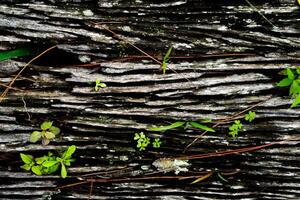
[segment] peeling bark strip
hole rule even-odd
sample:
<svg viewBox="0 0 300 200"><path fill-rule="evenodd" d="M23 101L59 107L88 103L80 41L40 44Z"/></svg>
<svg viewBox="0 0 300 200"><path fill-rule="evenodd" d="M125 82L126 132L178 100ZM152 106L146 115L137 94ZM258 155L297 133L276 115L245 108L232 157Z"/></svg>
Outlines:
<svg viewBox="0 0 300 200"><path fill-rule="evenodd" d="M180 0L174 1L80 0L48 1L44 0L25 3L19 0L2 0L0 4L0 50L14 49L23 45L31 47L40 52L55 43L58 48L29 66L16 81L9 93L5 101L0 104L0 199L47 199L48 195L55 199L109 199L271 199L276 200L300 198L300 176L298 139L257 151L201 160L192 160L189 172L178 174L183 177L199 177L200 173L240 171L232 177L228 176L228 184L213 175L204 182L190 185L191 180L174 181L170 180L126 183L94 183L92 190L88 183L58 190L58 186L95 178L113 178L121 180L131 177L136 180L157 172L152 162L159 158L202 154L215 151L219 152L280 141L288 136L298 137L300 128L299 108L288 109L291 103L285 90L276 88L275 84L279 79L277 72L286 67L299 66L299 8L295 1L281 0L264 2L255 0L249 1L276 26L271 25L244 1L212 1ZM206 134L205 140L200 140L184 154L182 152L185 146L195 139L200 132L176 130L163 133L148 132L149 136L161 138L162 146L158 151L153 149L142 153L136 151L133 139L134 134L156 125L164 124L178 120L222 119L270 97L272 98L256 108L257 118L250 124L245 124L237 139L227 137L228 124L221 124L215 133ZM76 161L69 171L71 179L63 181L56 176L35 176L20 170L19 152L38 155L61 149L72 144L77 144ZM54 120L62 130L62 135L47 146L28 143L29 134L45 119ZM168 70L165 76L159 70L160 66L106 30L88 26L91 21L103 25L160 61L171 45L175 50L170 59L173 63L168 66L178 73ZM0 92L4 91L5 87L29 60L25 58L0 62ZM96 92L93 88L96 78L108 86Z"/></svg>

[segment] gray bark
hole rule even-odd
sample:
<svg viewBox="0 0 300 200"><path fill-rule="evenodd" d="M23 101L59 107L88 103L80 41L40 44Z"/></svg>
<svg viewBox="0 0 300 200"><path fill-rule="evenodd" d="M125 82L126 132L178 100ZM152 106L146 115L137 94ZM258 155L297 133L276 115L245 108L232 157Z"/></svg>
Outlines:
<svg viewBox="0 0 300 200"><path fill-rule="evenodd" d="M276 88L275 83L281 78L277 73L284 68L297 66L299 62L299 8L294 1L281 0L264 3L256 1L251 2L277 27L272 26L244 1L228 1L220 2L187 0L170 2L164 1L77 1L71 0L28 2L2 0L0 7L1 50L14 49L23 45L33 46L41 50L54 43L58 43L58 48L30 66L13 86L27 92L11 91L5 101L0 104L0 150L1 154L0 177L0 197L4 199L44 199L51 195L53 199L87 199L89 195L89 184L57 191L57 186L80 181L76 177L84 173L121 169L130 166L132 170L110 176L118 178L141 175L157 171L151 164L156 158L182 156L184 147L200 132L179 130L162 133L148 132L150 136L160 137L163 142L161 149L140 153L136 150L133 135L150 127L178 120L221 119L268 98L272 98L254 109L258 116L251 124L245 123L242 131L235 140L227 136L228 124L219 126L216 133L209 133L185 154L189 155L257 145L281 140L287 136L299 136L299 108L288 109L291 103L287 90ZM190 171L229 170L240 170L228 184L214 176L200 184L190 185L188 181L156 181L121 183L95 183L92 199L265 199L299 199L300 177L298 141L293 141L254 152L209 159L193 160ZM65 181L56 176L35 176L21 170L19 153L43 154L50 150L59 150L71 144L79 146L76 155L77 161L69 170L71 179ZM105 30L92 27L90 21L101 23L153 56L162 57L170 45L176 49L171 58L173 64L169 65L176 73L168 69L166 75L162 75L159 65L146 58L123 61L115 61L121 57L141 56L140 52L125 44ZM47 118L63 129L61 136L46 146L28 143L29 133L38 129L38 125ZM0 82L7 84L25 63L25 59L12 59L0 63ZM92 67L75 67L70 65L81 64L82 56L87 56L92 62L100 63ZM93 88L94 81L98 78L108 85L97 93Z"/></svg>

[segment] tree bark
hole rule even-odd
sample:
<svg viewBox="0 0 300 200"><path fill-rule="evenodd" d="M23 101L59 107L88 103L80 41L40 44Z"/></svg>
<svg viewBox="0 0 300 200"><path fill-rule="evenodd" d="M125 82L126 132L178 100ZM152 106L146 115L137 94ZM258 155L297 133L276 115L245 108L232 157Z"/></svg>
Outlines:
<svg viewBox="0 0 300 200"><path fill-rule="evenodd" d="M77 177L85 173L102 172L127 168L131 169L105 175L99 175L100 178L115 178L138 177L158 171L151 163L161 157L174 157L241 148L283 140L288 137L300 135L299 108L288 109L291 103L286 89L278 89L275 84L281 77L278 72L287 67L296 67L299 62L299 8L295 2L280 0L269 2L251 1L257 10L248 5L246 1L198 1L194 0L162 1L81 0L49 1L29 2L2 0L0 8L1 51L27 46L39 51L57 43L57 49L33 63L12 86L26 92L10 90L4 102L0 103L0 180L0 197L4 199L45 199L49 196L55 199L89 199L90 184L85 184L63 189L59 193L58 186L82 181ZM223 171L240 171L224 183L216 174L203 182L193 185L189 184L194 180L148 181L117 183L97 183L93 184L92 199L274 199L299 199L300 171L298 159L298 139L254 152L192 161L187 175L192 175L196 172ZM148 128L181 120L196 121L203 119L220 120L262 101L266 101L254 108L257 118L251 123L244 123L243 129L235 140L228 136L228 123L216 128L216 133L208 133L184 154L183 150L201 131L177 129L163 133L147 132ZM75 154L77 160L69 169L70 179L64 180L57 176L35 176L21 170L19 153L42 155L50 150L54 152L72 144L77 145L78 149ZM28 142L28 136L45 120L51 120L62 129L62 134L47 146ZM16 73L26 64L28 58L17 58L0 62L0 83L8 84ZM162 147L157 150L150 148L145 152L140 152L135 148L134 133L143 131L152 137L160 137L163 142ZM174 49L166 76L160 70L160 65L122 41L127 40L160 61L171 45ZM94 85L97 78L108 86L95 92ZM95 27L91 22L99 23L107 29ZM114 31L119 37L106 30Z"/></svg>

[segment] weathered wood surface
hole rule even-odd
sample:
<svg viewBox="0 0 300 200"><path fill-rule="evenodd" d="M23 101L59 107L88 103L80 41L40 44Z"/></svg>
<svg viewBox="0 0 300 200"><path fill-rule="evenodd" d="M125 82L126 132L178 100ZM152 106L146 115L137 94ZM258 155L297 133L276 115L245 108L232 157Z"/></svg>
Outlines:
<svg viewBox="0 0 300 200"><path fill-rule="evenodd" d="M70 169L70 178L81 174L132 167L131 171L112 175L119 178L157 171L151 164L156 158L183 155L182 150L200 132L188 131L173 131L158 135L164 143L158 151L149 151L141 154L134 149L133 134L152 126L177 120L195 120L200 118L221 119L267 98L273 97L255 109L259 118L250 125L245 124L238 138L233 140L227 137L227 125L219 126L217 133L206 135L206 139L195 144L186 154L204 153L255 145L281 140L287 135L299 136L299 108L288 109L291 102L286 95L288 91L276 89L275 83L280 78L276 73L288 66L296 66L299 62L299 8L296 3L286 0L252 2L276 27L270 25L244 1L209 1L183 0L170 2L166 1L87 1L35 1L26 3L13 0L2 0L0 7L1 50L13 49L21 45L28 45L43 49L54 42L58 42L58 49L26 70L13 86L29 91L24 93L11 90L6 100L0 104L0 149L1 153L0 178L0 198L5 199L46 199L49 195L54 199L86 199L89 195L89 184L58 191L56 186L80 181L76 178L66 181L54 176L38 177L19 170L19 152L40 153L58 149L74 143L79 149L76 155L77 161ZM157 181L130 183L95 184L92 199L286 199L300 199L299 141L294 141L255 152L238 155L192 161L191 171L228 170L240 170L228 184L215 177L197 185L189 185L190 181ZM106 24L109 28L152 55L162 55L171 44L176 49L172 56L185 57L171 60L175 63L169 66L178 73L168 70L165 76L160 73L158 65L145 58L126 61L114 61L124 54L128 57L141 54L129 46L125 45L106 31L89 26L90 21ZM62 129L62 135L48 146L28 143L28 135L45 119L54 120ZM8 83L25 62L22 58L0 62L1 83ZM92 62L101 63L92 67L73 67L69 65L81 64L82 56L88 56ZM93 91L93 82L97 77L109 86L98 92Z"/></svg>

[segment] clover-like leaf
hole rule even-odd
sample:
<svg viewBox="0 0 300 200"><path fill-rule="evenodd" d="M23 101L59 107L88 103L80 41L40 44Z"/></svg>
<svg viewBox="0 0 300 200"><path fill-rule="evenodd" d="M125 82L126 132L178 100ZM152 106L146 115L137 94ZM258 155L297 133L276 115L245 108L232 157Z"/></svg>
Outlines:
<svg viewBox="0 0 300 200"><path fill-rule="evenodd" d="M49 129L49 131L56 135L60 133L60 128L59 128L55 126L51 126Z"/></svg>
<svg viewBox="0 0 300 200"><path fill-rule="evenodd" d="M35 161L34 160L34 159L32 155L28 155L26 154L20 153L20 156L22 160L25 164L30 164Z"/></svg>
<svg viewBox="0 0 300 200"><path fill-rule="evenodd" d="M139 140L140 138L140 137L139 133L135 133L134 140Z"/></svg>
<svg viewBox="0 0 300 200"><path fill-rule="evenodd" d="M46 121L42 123L40 127L43 131L45 131L51 128L51 127L53 123L52 121Z"/></svg>
<svg viewBox="0 0 300 200"><path fill-rule="evenodd" d="M251 122L255 119L256 113L252 111L250 111L246 114L245 115L245 120Z"/></svg>
<svg viewBox="0 0 300 200"><path fill-rule="evenodd" d="M152 144L154 148L160 148L161 142L159 138L155 138L155 139Z"/></svg>
<svg viewBox="0 0 300 200"><path fill-rule="evenodd" d="M30 136L29 140L31 141L29 142L35 143L36 142L41 138L42 134L41 132L37 131L33 131Z"/></svg>

